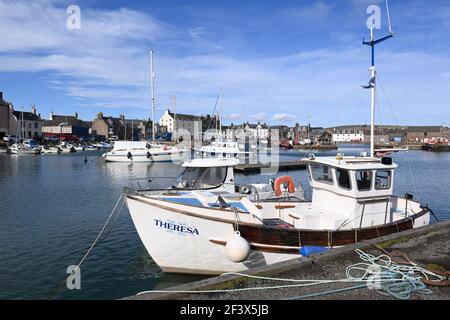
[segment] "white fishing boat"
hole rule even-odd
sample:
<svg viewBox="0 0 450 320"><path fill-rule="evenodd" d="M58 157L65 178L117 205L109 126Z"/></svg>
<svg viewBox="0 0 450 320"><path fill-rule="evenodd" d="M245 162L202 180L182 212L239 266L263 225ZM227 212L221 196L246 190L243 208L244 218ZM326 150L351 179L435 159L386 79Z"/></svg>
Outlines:
<svg viewBox="0 0 450 320"><path fill-rule="evenodd" d="M126 190L126 201L136 229L145 247L155 262L166 272L201 274L220 274L226 272L237 272L323 251L424 226L429 224L431 209L415 200L410 194L400 197L393 195L394 175L397 165L388 157L374 158L374 119L376 76L374 61L374 51L375 45L391 37L392 33L381 39L375 40L371 29L371 40L363 43L372 47L372 76L368 88L372 90L371 109L371 150L369 156L349 157L339 154L335 157L316 157L312 154L305 158L312 194L312 201L302 201L289 198L289 193L295 191L293 180L285 177L276 180L274 187L276 193L286 196L287 202L283 198L253 199L235 192L216 192L235 182L226 179L220 182L217 172L210 172L205 175L197 171L184 187L161 193L144 190ZM281 186L285 183L289 184L287 190L282 191Z"/></svg>
<svg viewBox="0 0 450 320"><path fill-rule="evenodd" d="M163 145L152 145L144 141L116 141L112 150L102 155L105 161L112 162L170 162L168 161L178 162L186 159L189 155L189 150Z"/></svg>
<svg viewBox="0 0 450 320"><path fill-rule="evenodd" d="M227 182L231 187L233 182L227 179L216 185L218 175L211 172L204 176L194 171L195 176L184 185L188 188L177 188L164 193L148 191L127 191L126 200L131 216L139 235L150 255L164 271L203 274L218 274L230 271L240 271L305 255L312 250L326 250L426 225L430 219L430 210L410 197L400 198L393 195L394 172L397 167L389 158L378 159L370 157L314 157L306 158L312 191L312 200L308 202L291 199L285 202L284 198L266 199L250 198L227 189ZM281 194L289 197L289 189L294 190L290 181L289 188ZM275 183L277 192L282 191L278 188L286 179Z"/></svg>

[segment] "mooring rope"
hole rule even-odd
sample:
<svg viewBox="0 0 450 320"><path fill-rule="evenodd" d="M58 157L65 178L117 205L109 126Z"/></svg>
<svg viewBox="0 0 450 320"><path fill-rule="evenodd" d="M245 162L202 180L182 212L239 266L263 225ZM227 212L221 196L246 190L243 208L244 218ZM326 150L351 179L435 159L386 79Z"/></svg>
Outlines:
<svg viewBox="0 0 450 320"><path fill-rule="evenodd" d="M114 214L118 210L116 210L120 202L121 205L116 218L115 217L114 223L116 222L125 201L125 195L121 194L107 219L102 228L98 234L96 238L79 262L69 275L67 275L61 283L57 286L55 288L52 292L47 298L47 300L51 299L59 292L66 282L68 278L72 276L79 268L91 252L93 248L102 242L110 232L113 225L111 227L105 235L99 242L99 240L106 228Z"/></svg>
<svg viewBox="0 0 450 320"><path fill-rule="evenodd" d="M300 299L318 296L356 289L365 287L375 289L383 294L388 294L398 299L409 299L413 293L429 294L433 293L420 281L424 278L428 280L431 276L442 281L446 278L416 265L403 265L393 262L388 255L381 255L376 257L366 253L359 249L355 251L363 262L350 265L346 269L346 278L330 280L324 279L295 279L271 277L252 275L235 272L222 273L221 276L233 275L251 279L284 282L290 282L295 284L230 289L204 290L153 290L136 293L138 295L153 293L183 293L190 294L229 293L247 291L267 290L288 288L305 287L323 284L340 283L364 283L364 284L348 288L337 289L293 298L291 299ZM360 275L355 274L358 271Z"/></svg>

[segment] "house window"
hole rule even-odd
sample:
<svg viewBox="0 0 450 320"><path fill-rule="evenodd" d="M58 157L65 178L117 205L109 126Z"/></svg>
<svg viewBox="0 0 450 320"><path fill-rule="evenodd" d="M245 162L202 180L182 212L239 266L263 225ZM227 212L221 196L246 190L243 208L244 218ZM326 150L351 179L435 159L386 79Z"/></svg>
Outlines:
<svg viewBox="0 0 450 320"><path fill-rule="evenodd" d="M389 170L378 170L376 171L375 184L375 189L378 190L382 190L389 189L391 185L391 171Z"/></svg>
<svg viewBox="0 0 450 320"><path fill-rule="evenodd" d="M356 174L356 179L358 190L359 191L367 191L371 190L372 180L372 171L357 171Z"/></svg>
<svg viewBox="0 0 450 320"><path fill-rule="evenodd" d="M326 165L314 163L310 165L311 175L313 179L313 180L321 182L329 183L333 184L333 179L331 169L331 167Z"/></svg>
<svg viewBox="0 0 450 320"><path fill-rule="evenodd" d="M337 168L336 171L336 175L339 187L350 190L351 188L350 176L348 171L343 169Z"/></svg>
<svg viewBox="0 0 450 320"><path fill-rule="evenodd" d="M31 121L29 124L29 128L30 130L32 126L31 125Z"/></svg>
<svg viewBox="0 0 450 320"><path fill-rule="evenodd" d="M38 129L38 122L34 122L34 125L35 129Z"/></svg>

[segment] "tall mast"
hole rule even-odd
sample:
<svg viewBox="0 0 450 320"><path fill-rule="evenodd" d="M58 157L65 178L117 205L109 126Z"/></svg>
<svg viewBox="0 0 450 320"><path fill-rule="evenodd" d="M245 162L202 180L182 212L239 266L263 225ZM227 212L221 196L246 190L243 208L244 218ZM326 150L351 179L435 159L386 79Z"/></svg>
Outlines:
<svg viewBox="0 0 450 320"><path fill-rule="evenodd" d="M363 41L363 45L367 45L371 47L371 69L370 67L371 74L371 78L368 85L362 87L366 89L371 89L371 129L370 152L370 157L373 157L375 153L374 148L375 150L375 132L374 128L375 116L376 91L376 77L377 75L375 65L375 46L380 43L388 39L393 37L393 32L391 28L390 22L389 11L388 12L389 31L389 35L379 39L375 41L374 33L374 29L372 26L370 29L370 41ZM388 9L388 4L386 0L386 5Z"/></svg>
<svg viewBox="0 0 450 320"><path fill-rule="evenodd" d="M371 79L373 79L371 91L371 137L370 146L371 144L370 151L370 157L373 157L375 153L374 148L375 150L375 129L374 131L375 125L375 106L376 100L375 102L376 94L376 73L374 61L374 45L372 45L372 54L371 75ZM371 40L373 41L374 37L373 28L371 28Z"/></svg>
<svg viewBox="0 0 450 320"><path fill-rule="evenodd" d="M151 75L151 90L152 110L152 141L155 141L155 106L154 87L154 82L155 74L153 70L153 57L154 51L152 48L150 51Z"/></svg>
<svg viewBox="0 0 450 320"><path fill-rule="evenodd" d="M220 88L220 114L219 118L220 126L220 136L222 139L222 117L223 113L222 96L222 88Z"/></svg>

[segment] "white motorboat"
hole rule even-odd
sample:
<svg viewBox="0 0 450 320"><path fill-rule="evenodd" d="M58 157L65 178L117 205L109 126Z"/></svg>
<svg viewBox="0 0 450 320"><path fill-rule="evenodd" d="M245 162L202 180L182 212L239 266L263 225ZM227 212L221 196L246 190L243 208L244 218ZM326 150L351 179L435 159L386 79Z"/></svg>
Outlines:
<svg viewBox="0 0 450 320"><path fill-rule="evenodd" d="M94 144L91 146L98 149L96 150L101 149L111 149L113 147L110 143L104 142L100 142L96 144Z"/></svg>
<svg viewBox="0 0 450 320"><path fill-rule="evenodd" d="M61 151L61 153L74 153L78 151L73 147L73 145L65 143L62 143L57 146Z"/></svg>
<svg viewBox="0 0 450 320"><path fill-rule="evenodd" d="M220 170L193 171L190 179L179 188L165 192L151 192L144 190L126 190L126 201L135 227L145 247L155 262L166 272L201 274L220 274L226 272L237 272L323 251L424 226L429 224L431 209L414 200L412 195L406 193L404 197L393 196L394 173L398 166L389 157L375 158L374 139L374 119L376 76L373 56L375 45L391 37L392 34L375 41L372 28L370 41L363 43L372 47L372 77L367 88L372 90L371 109L371 150L369 156L349 157L339 154L335 157L316 157L312 154L305 158L312 194L311 201L291 199L288 194L295 192L293 180L287 176L275 179L274 190L277 195L287 195L288 202L283 197L262 199L252 198L233 191L234 180L221 180ZM282 190L282 184L288 184L287 190Z"/></svg>
<svg viewBox="0 0 450 320"><path fill-rule="evenodd" d="M59 154L61 153L61 149L57 147L48 146L44 146L43 148L42 146L41 153L44 154Z"/></svg>
<svg viewBox="0 0 450 320"><path fill-rule="evenodd" d="M220 140L218 141L213 141L210 145L206 146L201 146L203 147L194 150L197 155L203 157L213 157L232 158L236 158L249 157L255 154L251 151L241 151L237 142L231 141L224 141Z"/></svg>
<svg viewBox="0 0 450 320"><path fill-rule="evenodd" d="M162 145L151 145L145 141L116 141L112 150L102 155L105 160L109 162L170 162L168 161L178 162L186 159L189 155L189 151L186 149L180 149L180 148Z"/></svg>

